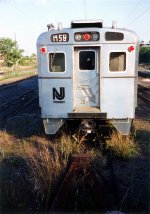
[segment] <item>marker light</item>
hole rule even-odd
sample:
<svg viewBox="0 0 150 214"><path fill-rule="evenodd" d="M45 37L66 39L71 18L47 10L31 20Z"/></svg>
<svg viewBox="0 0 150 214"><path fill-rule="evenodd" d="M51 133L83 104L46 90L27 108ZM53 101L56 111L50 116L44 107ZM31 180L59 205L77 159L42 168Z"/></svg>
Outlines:
<svg viewBox="0 0 150 214"><path fill-rule="evenodd" d="M47 50L45 47L41 47L40 50L40 52L44 54L45 52L46 54Z"/></svg>
<svg viewBox="0 0 150 214"><path fill-rule="evenodd" d="M75 34L75 39L76 41L80 41L82 37L81 38L81 34Z"/></svg>
<svg viewBox="0 0 150 214"><path fill-rule="evenodd" d="M86 33L85 35L84 33L84 38L86 41L90 40L91 37L90 34Z"/></svg>
<svg viewBox="0 0 150 214"><path fill-rule="evenodd" d="M77 42L84 42L95 41L99 41L100 37L100 36L99 32L92 31L90 32L76 32L74 35L74 40Z"/></svg>
<svg viewBox="0 0 150 214"><path fill-rule="evenodd" d="M134 51L134 46L130 46L129 48L128 46L128 51L130 52Z"/></svg>
<svg viewBox="0 0 150 214"><path fill-rule="evenodd" d="M93 39L94 41L98 41L99 39L99 34L97 33L93 33Z"/></svg>

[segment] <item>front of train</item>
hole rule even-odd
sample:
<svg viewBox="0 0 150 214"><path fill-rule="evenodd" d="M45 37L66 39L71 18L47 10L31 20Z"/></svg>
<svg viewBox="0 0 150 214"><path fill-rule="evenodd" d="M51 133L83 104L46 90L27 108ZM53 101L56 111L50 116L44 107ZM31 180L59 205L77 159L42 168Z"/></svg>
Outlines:
<svg viewBox="0 0 150 214"><path fill-rule="evenodd" d="M81 122L80 126L82 130L90 133L96 130L96 124L101 124L101 121L106 120L110 120L113 124L121 133L125 135L129 134L132 120L135 116L135 109L137 102L137 75L138 53L138 42L136 34L128 30L122 29L118 29L115 25L111 28L103 28L103 22L100 20L82 20L80 21L73 21L70 28L63 28L59 25L57 29L49 27L48 31L40 35L37 41L38 71L39 83L39 101L41 109L41 115L44 122L45 132L48 134L55 134L66 121L71 120L73 122L77 120Z"/></svg>

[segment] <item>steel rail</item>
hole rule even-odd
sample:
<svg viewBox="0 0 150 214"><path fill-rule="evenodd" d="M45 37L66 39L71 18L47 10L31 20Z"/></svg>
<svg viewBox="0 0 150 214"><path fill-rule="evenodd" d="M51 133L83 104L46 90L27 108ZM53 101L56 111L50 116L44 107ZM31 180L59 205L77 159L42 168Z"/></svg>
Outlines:
<svg viewBox="0 0 150 214"><path fill-rule="evenodd" d="M7 122L10 118L16 114L24 108L30 104L35 100L39 97L38 96L36 92L36 90L39 88L37 87L33 87L35 88L31 88L33 89L29 91L10 101L0 106L1 113L1 115L3 111L4 113L2 119L0 121L0 125L2 125ZM13 108L11 112L11 105L17 105L15 109L14 110ZM13 103L17 101L18 101L17 103ZM8 112L8 113L6 112L7 110ZM6 113L6 117L5 115Z"/></svg>
<svg viewBox="0 0 150 214"><path fill-rule="evenodd" d="M112 162L110 165L111 159L109 162L109 169L110 177L112 177L111 182L110 184L107 179L105 177L102 172L98 171L95 167L93 167L92 161L93 163L93 159L90 155L82 153L79 154L73 154L71 160L72 161L69 161L67 170L55 196L51 204L50 208L48 212L50 213L52 212L69 211L66 209L70 208L69 203L73 203L69 201L75 198L71 195L75 193L75 189L76 187L80 195L81 194L82 194L82 189L81 187L81 192L80 191L78 185L78 180L81 180L83 182L86 189L89 190L90 197L98 210L109 208L115 207L119 202L118 198L118 194L116 184L116 179L113 170ZM108 199L108 195L114 195L114 199L108 202L107 199Z"/></svg>
<svg viewBox="0 0 150 214"><path fill-rule="evenodd" d="M0 125L4 124L5 123L11 118L13 117L11 116L13 116L19 112L20 111L31 103L38 98L38 95L36 96L28 102L24 104L24 105L19 108L18 108L13 112L10 114L4 119L0 120Z"/></svg>
<svg viewBox="0 0 150 214"><path fill-rule="evenodd" d="M14 99L2 104L1 106L0 104L0 110L2 110L6 108L7 108L8 105L19 99L25 98L23 97L25 96L37 89L39 88L37 87L36 87L31 90L19 96L18 96Z"/></svg>
<svg viewBox="0 0 150 214"><path fill-rule="evenodd" d="M147 102L150 102L150 98L149 97L150 97L150 89L140 84L140 83L138 83L138 96L146 100ZM145 92L145 95L143 93ZM145 91L143 92L143 91ZM145 96L146 95L146 96Z"/></svg>
<svg viewBox="0 0 150 214"><path fill-rule="evenodd" d="M138 93L140 94L137 95L148 102L150 102L150 98L147 97L142 94Z"/></svg>

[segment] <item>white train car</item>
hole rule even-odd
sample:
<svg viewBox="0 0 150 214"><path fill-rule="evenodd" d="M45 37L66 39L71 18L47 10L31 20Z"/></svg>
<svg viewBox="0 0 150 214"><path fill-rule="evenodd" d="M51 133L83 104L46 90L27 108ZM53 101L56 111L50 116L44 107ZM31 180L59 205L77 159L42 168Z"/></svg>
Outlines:
<svg viewBox="0 0 150 214"><path fill-rule="evenodd" d="M56 29L52 28L40 35L37 41L38 71L39 85L39 101L41 109L41 115L43 119L46 133L49 134L55 134L66 120L74 120L79 119L85 126L90 128L91 121L95 121L100 124L102 120L110 120L119 132L120 131L123 135L129 135L131 123L135 116L135 109L137 105L137 77L138 55L138 39L136 34L130 30L117 28L115 25L110 28L104 28L101 20L83 20L79 21L72 21L70 28L61 28L60 26Z"/></svg>

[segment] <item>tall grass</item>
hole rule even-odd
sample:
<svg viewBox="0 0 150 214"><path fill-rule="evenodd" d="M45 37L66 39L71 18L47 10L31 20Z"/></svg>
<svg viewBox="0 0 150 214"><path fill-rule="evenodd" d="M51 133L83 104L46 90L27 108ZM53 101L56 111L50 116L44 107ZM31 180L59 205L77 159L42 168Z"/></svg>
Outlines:
<svg viewBox="0 0 150 214"><path fill-rule="evenodd" d="M114 131L115 132L112 132L110 139L105 142L106 148L112 153L116 156L118 157L125 158L132 158L136 157L139 153L140 150L138 144L132 136L124 136L119 133Z"/></svg>
<svg viewBox="0 0 150 214"><path fill-rule="evenodd" d="M31 170L32 174L32 181L34 186L34 190L43 200L46 204L44 206L47 208L48 203L56 192L56 188L60 182L65 171L68 161L69 158L72 153L79 153L84 151L85 150L85 146L84 145L80 143L75 141L71 136L63 134L60 138L53 141L47 140L43 138L38 137L32 137L32 138L26 147L26 160L28 165Z"/></svg>
<svg viewBox="0 0 150 214"><path fill-rule="evenodd" d="M4 168L5 164L8 168L8 164L13 164L13 169L17 173L18 168L20 172L20 179L22 180L21 172L26 173L23 168L26 166L28 170L26 177L26 179L31 185L31 191L36 199L39 207L43 210L48 210L48 205L52 200L57 191L63 177L66 171L68 161L71 155L75 153L88 153L91 157L91 161L94 159L98 161L102 161L102 157L100 149L103 146L97 146L97 148L94 148L87 143L86 135L81 136L77 135L72 136L70 135L62 134L58 139L50 140L45 137L34 136L29 138L23 139L18 139L14 136L9 135L5 132L0 131L0 160ZM129 158L134 157L139 154L139 148L135 141L132 137L125 137L119 134L120 133L113 132L109 140L102 144L113 154L118 157ZM6 187L7 197L9 194L9 199L16 197L20 194L21 188L19 194L17 189L14 190L18 195L14 196L12 193L13 187L10 187L11 191L7 190L7 185ZM4 186L5 184L5 178L0 184ZM18 162L18 158L24 161L22 165L22 161ZM6 165L6 160L11 157ZM18 166L21 162L20 169ZM12 175L10 177L12 180Z"/></svg>
<svg viewBox="0 0 150 214"><path fill-rule="evenodd" d="M0 160L4 160L2 159L6 158L11 155L16 154L14 155L19 155L24 156L24 148L20 140L16 138L14 137L16 136L12 136L8 134L4 131L0 131Z"/></svg>
<svg viewBox="0 0 150 214"><path fill-rule="evenodd" d="M42 139L38 139L40 140L34 142L34 143L29 145L26 149L26 159L28 166L31 170L32 175L33 191L43 199L43 201L47 201L46 206L47 206L49 200L50 194L51 196L54 191L54 187L55 187L59 177L62 169L61 162L54 146L51 145L50 142L46 141Z"/></svg>
<svg viewBox="0 0 150 214"><path fill-rule="evenodd" d="M84 136L77 137L63 134L58 138L54 140L50 140L45 137L34 136L29 138L23 139L18 139L14 136L8 134L8 133L1 131L0 134L0 165L2 162L3 173L5 177L5 169L4 167L6 162L8 167L13 167L8 177L12 178L11 173L17 173L18 170L26 174L27 181L30 182L32 188L30 190L33 194L36 199L39 209L47 210L48 205L51 200L57 191L57 189L66 171L68 161L70 157L73 153L87 153L94 158L96 153L93 148L87 149L86 141L86 137ZM12 198L16 197L18 201L21 200L17 197L21 194L21 189L16 189L16 185L11 180L11 193L7 188L5 180L10 180L4 178L0 183L4 188L7 193L5 197L4 202L8 203L14 200ZM15 196L12 194L12 190L18 194ZM19 177L22 181L22 176L19 172ZM23 169L28 168L27 172ZM28 184L23 183L27 186ZM7 198L9 194L9 199ZM19 181L17 181L20 185Z"/></svg>

